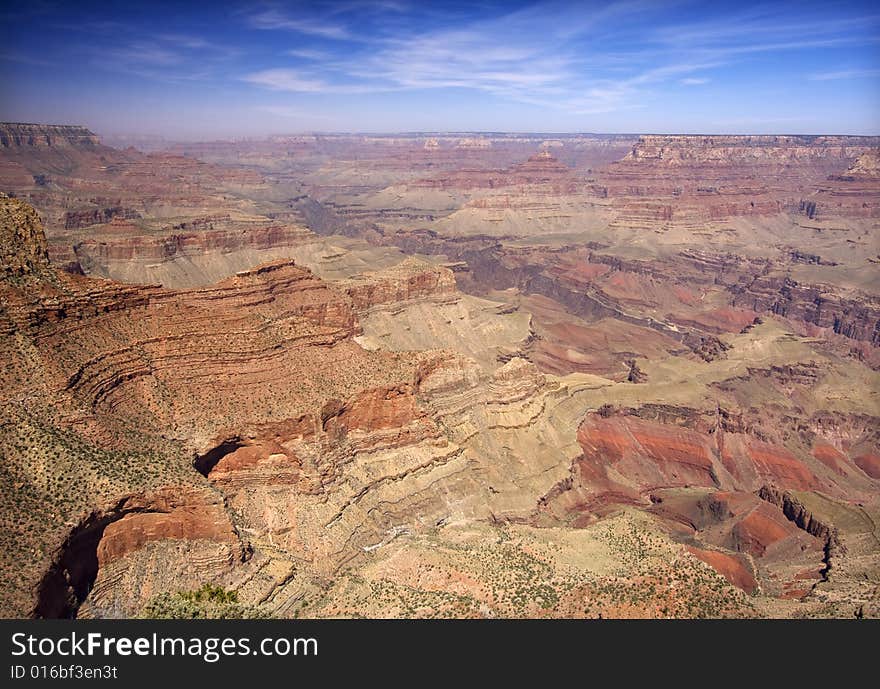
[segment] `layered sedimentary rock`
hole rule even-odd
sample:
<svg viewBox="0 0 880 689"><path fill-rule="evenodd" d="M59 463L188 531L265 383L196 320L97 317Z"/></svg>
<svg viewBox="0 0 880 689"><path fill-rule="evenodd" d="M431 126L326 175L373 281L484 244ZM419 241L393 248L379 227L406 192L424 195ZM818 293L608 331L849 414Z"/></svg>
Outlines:
<svg viewBox="0 0 880 689"><path fill-rule="evenodd" d="M408 259L384 271L364 274L339 283L351 298L355 308L363 311L375 305L407 301L424 297L449 295L455 291L455 280L452 273L449 269L413 259Z"/></svg>
<svg viewBox="0 0 880 689"><path fill-rule="evenodd" d="M375 543L400 520L414 525L455 515L487 517L490 501L483 473L488 471L504 509L527 513L532 504L530 482L538 480L538 492L550 487L555 454L544 452L545 469L520 464L492 447L513 433L534 444L553 427L541 415L549 388L535 368L516 358L492 374L448 353L394 353L364 350L351 339L358 331L353 300L342 287L333 289L289 261L262 265L204 289L177 291L132 287L59 273L28 242L41 242L38 230L17 232L17 252L31 252L38 267L21 287L11 278L4 285L4 374L5 440L10 443L7 500L40 501L25 508L31 520L43 521L11 528L4 573L19 563L18 576L5 591L4 610L48 616L131 614L148 593L189 580L228 578L249 595L263 595L249 572L296 560L305 573L273 593L282 612L315 576L327 577ZM378 281L395 297L423 297L421 283ZM8 218L34 217L20 202L4 198ZM38 458L59 442L67 448L59 465ZM22 568L17 558L33 544L40 554ZM12 489L15 482L45 487L33 495ZM436 269L426 274L448 281L448 271ZM85 481L85 489L71 497L69 486ZM232 512L216 499L216 489L224 493ZM168 500L182 486L190 486L182 497ZM10 440L15 434L30 439L26 445ZM13 504L4 505L4 519L11 519Z"/></svg>
<svg viewBox="0 0 880 689"><path fill-rule="evenodd" d="M462 261L457 271L462 286L482 295L493 289L514 288L523 293L540 295L563 305L569 314L590 320L612 317L618 321L655 330L697 350L718 333L739 331L762 313L772 313L853 339L876 345L878 328L877 297L865 291L828 284L803 284L791 278L788 269L797 260L748 259L737 255L690 251L650 261L621 259L605 250L591 250L580 247L505 247L485 237L455 242L433 233L397 234L392 241L408 250L442 254Z"/></svg>
<svg viewBox="0 0 880 689"><path fill-rule="evenodd" d="M296 248L315 241L314 235L298 224L274 222L267 219L234 219L226 214L199 217L163 228L160 232L145 231L137 225L116 220L99 229L93 229L87 238L73 244L68 271L72 265L86 274L140 283L158 283L175 288L200 286L218 280L262 262L289 258ZM59 264L63 263L64 254L55 250L52 257Z"/></svg>
<svg viewBox="0 0 880 689"><path fill-rule="evenodd" d="M793 280L774 276L759 276L736 289L734 303L758 311L767 311L815 325L856 340L864 340L880 346L880 303L873 297L862 295L858 298L848 298L834 293L831 289L816 285L802 285Z"/></svg>
<svg viewBox="0 0 880 689"><path fill-rule="evenodd" d="M0 123L0 189L26 200L38 209L46 226L51 247L60 264L72 259L72 247L80 241L92 239L91 227L98 225L105 228L115 220L144 220L136 225L142 234L156 233L155 219L166 228L220 210L246 216L247 207L227 194L243 189L258 189L264 180L255 172L211 166L194 159L163 153L144 154L133 149L118 150L101 144L97 136L83 127L75 127Z"/></svg>
<svg viewBox="0 0 880 689"><path fill-rule="evenodd" d="M811 463L782 445L762 439L760 430L731 422L729 415L719 414L714 423L692 410L662 411L656 421L639 417L655 415L646 409L627 416L612 412L586 416L577 434L584 453L572 465L571 474L542 499L537 518L544 524L549 519L580 526L592 523L615 504L640 505L664 519L690 543L691 552L725 576L731 583L751 593L759 589L783 597L804 597L819 583L825 582L840 541L836 529L813 515L786 490L837 493L843 500L854 498L853 482L842 492L839 482L822 477L822 465ZM873 491L863 473L860 490ZM853 461L835 449L836 455L853 467Z"/></svg>
<svg viewBox="0 0 880 689"><path fill-rule="evenodd" d="M193 145L149 156L72 138L63 156L26 140L0 152L5 188L33 201L48 222L48 243L33 212L16 200L3 199L2 395L4 611L45 616L122 616L136 613L153 594L217 582L272 615L537 616L874 615L870 594L877 582L878 456L876 261L874 138L489 136L490 146L458 147L461 136L309 136ZM58 272L57 266L113 280Z"/></svg>
<svg viewBox="0 0 880 689"><path fill-rule="evenodd" d="M595 191L601 195L612 199L617 210L615 224L650 229L667 228L675 224L696 230L708 222L739 216L770 216L801 207L800 202L814 193L827 177L846 169L855 159L877 145L876 138L866 137L721 136L643 136L623 159L607 167L600 175ZM869 193L875 197L879 189L874 188ZM836 211L852 210L839 207Z"/></svg>
<svg viewBox="0 0 880 689"><path fill-rule="evenodd" d="M135 478L162 490L187 482L209 503L211 490L185 460L188 452L274 424L277 434L306 420L309 434L322 433L321 410L328 399L347 399L365 386L411 384L418 362L394 355L366 352L349 340L357 328L350 301L289 262L271 264L240 274L207 290L174 293L154 288L133 288L56 273L48 266L41 231L18 220L34 220L33 212L17 201L4 199L4 232L14 239L15 256L31 256L26 284L15 279L23 273L19 264L3 286L4 351L3 394L9 433L22 433L38 444L30 452L18 444L4 469L24 482L47 481L58 497L47 495L33 517L48 519L35 533L14 531L13 539L20 549L27 539L41 539L44 554L22 569L24 576L68 557L63 541L67 521L81 521L99 555L126 551L100 539L130 528L145 535L130 538L208 540L197 516L185 517L175 508L153 510L170 518L129 517L124 496ZM71 503L66 484L56 485L52 465L32 464L49 437L72 435L67 481L90 470L90 460L73 458L121 451L120 461L133 465L103 479L87 479L87 489ZM46 604L56 612L76 606L42 601L59 595L29 582L37 599L28 602L27 588L10 587L12 611ZM148 462L125 448L131 443L153 449L163 460ZM96 518L82 515L103 500L117 501L120 506L103 508ZM130 421L140 425L131 440L113 434ZM310 465L310 476L334 475L334 467ZM337 375L324 377L317 372L335 368Z"/></svg>
<svg viewBox="0 0 880 689"><path fill-rule="evenodd" d="M507 187L538 186L545 193L573 193L577 188L577 181L571 169L557 160L552 154L545 150L529 157L526 161L513 165L506 169L484 169L462 170L452 173L447 173L442 176L414 181L409 185L414 188L439 189L461 189L465 190L486 188L495 189Z"/></svg>
<svg viewBox="0 0 880 689"><path fill-rule="evenodd" d="M136 210L118 205L111 206L80 211L69 211L65 214L64 221L64 229L68 230L75 229L79 229L99 224L105 224L116 218L125 219L134 219L142 217Z"/></svg>
<svg viewBox="0 0 880 689"><path fill-rule="evenodd" d="M793 162L831 162L848 159L863 152L864 148L878 143L875 137L805 136L771 135L723 136L665 135L647 135L639 138L639 142L626 157L630 160L661 160L670 167L687 164L692 161L702 164L728 167L740 163L761 163L766 165L783 166Z"/></svg>
<svg viewBox="0 0 880 689"><path fill-rule="evenodd" d="M880 149L872 148L862 154L844 171L829 175L827 181L817 187L814 193L800 201L797 209L811 220L823 221L832 218L845 217L869 219L880 219L880 162Z"/></svg>

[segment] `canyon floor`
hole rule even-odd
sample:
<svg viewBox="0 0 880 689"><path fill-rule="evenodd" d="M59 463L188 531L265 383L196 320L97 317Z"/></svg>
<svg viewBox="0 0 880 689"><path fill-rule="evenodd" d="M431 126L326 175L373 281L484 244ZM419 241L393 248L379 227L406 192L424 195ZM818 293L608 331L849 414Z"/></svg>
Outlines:
<svg viewBox="0 0 880 689"><path fill-rule="evenodd" d="M285 617L880 617L880 154L878 137L434 134L373 136L296 136L172 145L154 152L108 147L82 126L0 124L0 575L0 614L7 617L132 617L155 607L156 597L218 584L254 614Z"/></svg>

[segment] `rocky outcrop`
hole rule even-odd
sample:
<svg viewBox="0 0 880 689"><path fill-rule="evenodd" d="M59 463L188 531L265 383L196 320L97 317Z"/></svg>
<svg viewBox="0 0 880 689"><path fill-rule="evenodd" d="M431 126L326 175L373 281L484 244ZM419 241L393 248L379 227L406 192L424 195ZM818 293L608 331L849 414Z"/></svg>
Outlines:
<svg viewBox="0 0 880 689"><path fill-rule="evenodd" d="M64 228L68 230L85 228L94 225L107 223L115 218L126 219L136 219L141 217L140 213L134 209L116 205L115 206L76 211L69 211L65 213L64 220Z"/></svg>
<svg viewBox="0 0 880 689"><path fill-rule="evenodd" d="M4 194L0 194L0 267L3 278L13 277L18 278L44 273L49 264L47 242L41 226L39 218L33 208Z"/></svg>
<svg viewBox="0 0 880 689"><path fill-rule="evenodd" d="M233 229L216 229L212 227L199 232L170 232L159 237L152 235L136 235L111 231L102 236L80 242L74 246L74 250L84 263L109 264L128 261L165 261L192 256L202 256L211 252L231 253L243 249L261 250L279 247L292 247L307 241L311 236L304 228L290 225L249 223Z"/></svg>
<svg viewBox="0 0 880 689"><path fill-rule="evenodd" d="M25 523L3 558L4 575L25 560L17 549L33 538L46 555L30 559L8 591L16 603L4 598L4 610L22 610L41 567L46 568L36 606L42 616L70 615L87 603L90 610L120 610L99 570L106 564L114 573L107 581L130 580L117 563L138 563L137 553L165 541L235 543L229 515L215 497L199 508L211 490L193 467L180 464L181 451L200 451L217 436L306 442L291 458L300 457L306 486L312 493L339 476L348 451L419 442L437 431L415 432L423 423L411 390L419 357L365 351L350 340L358 328L350 299L287 260L242 272L208 289L173 292L156 288L139 288L56 273L46 266L44 238L33 213L18 201L3 198L3 217L16 226L4 228L11 259L1 284L4 309L2 403L12 424L3 430L32 437L37 449L14 450L7 458L4 475L16 480L56 482L55 470L37 460L51 436L69 434L62 472L69 472L58 486L58 498L42 497L45 508L28 508L34 518L43 515L39 529ZM312 446L294 421L312 413L314 419L330 399L346 400L332 428L312 427L322 440ZM115 448L114 474L90 478L72 503L64 486L92 468L108 447ZM143 482L172 485L172 497L148 497L149 505L131 502L131 487ZM340 433L348 435L351 449L320 456ZM15 279L26 269L47 273L37 282L19 286ZM4 483L3 515L11 522L10 503L17 489ZM85 518L78 515L98 500L110 505ZM150 448L151 463L128 447L128 442ZM178 491L185 485L195 485L194 502ZM101 595L86 601L95 580ZM42 419L39 433L31 430L34 416ZM73 571L87 561L96 563L85 572ZM47 547L60 549L52 565ZM119 431L136 419L137 431ZM222 563L211 555L211 572ZM67 522L82 523L71 532ZM399 425L411 429L400 437Z"/></svg>
<svg viewBox="0 0 880 689"><path fill-rule="evenodd" d="M790 493L765 485L760 488L756 495L763 500L779 507L783 512L788 520L811 535L824 540L828 549L838 548L841 544L838 533L834 527L826 524L814 516L806 506Z"/></svg>
<svg viewBox="0 0 880 689"><path fill-rule="evenodd" d="M384 270L364 274L339 282L339 286L350 297L355 308L360 312L380 304L397 303L417 299L448 296L455 291L456 285L452 270L413 258L408 258L399 264Z"/></svg>
<svg viewBox="0 0 880 689"><path fill-rule="evenodd" d="M880 176L880 149L874 148L860 155L848 169L843 177L858 177L875 178Z"/></svg>
<svg viewBox="0 0 880 689"><path fill-rule="evenodd" d="M815 325L852 339L867 341L875 345L880 345L880 302L865 294L859 299L846 298L820 286L801 284L789 278L777 276L759 276L733 289L735 305L761 312L769 312Z"/></svg>
<svg viewBox="0 0 880 689"><path fill-rule="evenodd" d="M74 617L88 597L92 614L109 603L104 598L93 594L93 587L117 561L153 542L173 540L186 544L192 541L210 541L223 545L227 552L227 567L246 558L246 552L220 500L208 491L195 489L180 491L178 487L170 487L154 493L126 496L107 508L94 511L71 531L54 556L54 561L37 586L33 616L47 618ZM146 599L126 591L119 591L121 600L113 603L116 613L133 614ZM163 566L172 566L171 558L167 558Z"/></svg>
<svg viewBox="0 0 880 689"><path fill-rule="evenodd" d="M823 582L827 580L832 567L832 558L840 555L843 548L837 528L816 518L804 504L789 492L779 490L773 487L764 485L757 493L759 498L781 509L786 518L800 528L823 542L823 567L819 572Z"/></svg>
<svg viewBox="0 0 880 689"><path fill-rule="evenodd" d="M150 541L173 540L209 540L239 546L239 555L243 556L238 538L220 501L216 499L212 502L201 502L205 497L198 492L183 493L167 491L146 499L139 497L128 498L115 512L124 515L109 522L96 549L99 568L124 557L129 553L141 548Z"/></svg>

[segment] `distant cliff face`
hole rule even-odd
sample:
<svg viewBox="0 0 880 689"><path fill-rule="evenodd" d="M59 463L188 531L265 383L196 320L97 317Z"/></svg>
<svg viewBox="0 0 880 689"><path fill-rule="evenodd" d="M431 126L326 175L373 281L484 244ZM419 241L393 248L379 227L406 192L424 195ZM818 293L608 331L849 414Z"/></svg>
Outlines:
<svg viewBox="0 0 880 689"><path fill-rule="evenodd" d="M863 155L869 167L871 153L880 143L879 137L837 136L730 136L646 135L640 137L625 156L599 172L593 191L610 200L616 211L615 228L645 230L679 228L702 231L716 222L739 217L765 218L786 213L804 214L811 220L832 218L861 219L877 217L877 189L870 184L857 187L847 183L866 179L863 172L840 176Z"/></svg>
<svg viewBox="0 0 880 689"><path fill-rule="evenodd" d="M880 137L825 136L730 136L646 135L640 137L638 142L626 157L626 161L664 161L669 164L680 162L729 165L735 163L768 161L777 164L789 161L837 160L854 158L864 152L866 148L880 144Z"/></svg>
<svg viewBox="0 0 880 689"><path fill-rule="evenodd" d="M452 190L474 190L529 186L533 194L571 194L576 192L579 187L573 170L562 163L545 149L531 156L527 160L502 169L482 169L478 168L449 171L426 178L415 180L410 184L414 188Z"/></svg>
<svg viewBox="0 0 880 689"><path fill-rule="evenodd" d="M100 140L96 135L85 127L68 125L51 125L16 123L0 123L0 148L48 147L92 147L100 145Z"/></svg>

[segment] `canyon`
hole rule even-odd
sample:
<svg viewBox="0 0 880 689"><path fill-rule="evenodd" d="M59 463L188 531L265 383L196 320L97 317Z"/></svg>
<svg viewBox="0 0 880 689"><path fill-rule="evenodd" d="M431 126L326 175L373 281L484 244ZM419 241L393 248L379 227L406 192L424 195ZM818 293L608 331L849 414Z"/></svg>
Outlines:
<svg viewBox="0 0 880 689"><path fill-rule="evenodd" d="M434 133L421 135L317 135L174 144L152 152L113 148L83 126L0 124L0 408L2 585L0 610L6 617L136 617L158 594L218 584L266 615L285 617L880 617L880 138L832 136L706 136Z"/></svg>

